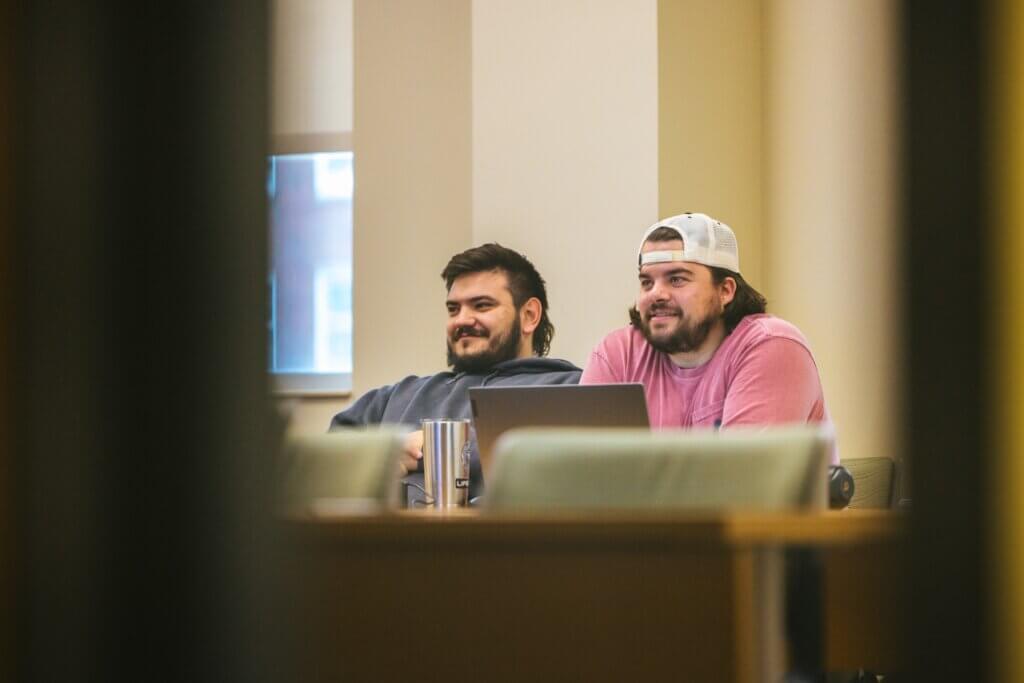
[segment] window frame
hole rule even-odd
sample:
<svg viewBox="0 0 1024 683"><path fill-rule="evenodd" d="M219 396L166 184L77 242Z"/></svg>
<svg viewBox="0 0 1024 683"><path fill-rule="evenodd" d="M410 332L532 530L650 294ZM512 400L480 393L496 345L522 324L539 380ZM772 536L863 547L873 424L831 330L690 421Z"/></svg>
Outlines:
<svg viewBox="0 0 1024 683"><path fill-rule="evenodd" d="M323 373L277 372L267 369L271 393L276 397L296 397L323 398L348 397L352 396L352 377L354 370L354 357L352 373ZM295 134L276 134L271 137L269 156L352 152L352 132L322 132ZM271 344L273 317L268 319L268 335L267 344ZM268 313L275 301L269 300L266 307ZM353 209L353 241L355 229ZM268 287L268 296L272 296L271 287ZM273 228L268 222L268 230ZM268 262L268 279L270 274Z"/></svg>

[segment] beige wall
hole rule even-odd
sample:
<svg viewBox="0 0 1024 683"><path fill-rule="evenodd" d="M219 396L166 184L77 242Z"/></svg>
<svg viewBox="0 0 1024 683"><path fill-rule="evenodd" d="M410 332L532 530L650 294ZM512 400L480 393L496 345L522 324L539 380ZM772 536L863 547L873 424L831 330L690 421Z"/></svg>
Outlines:
<svg viewBox="0 0 1024 683"><path fill-rule="evenodd" d="M353 29L352 22L353 0L271 0L271 80L272 94L271 125L273 134L284 135L352 131Z"/></svg>
<svg viewBox="0 0 1024 683"><path fill-rule="evenodd" d="M741 268L746 279L768 295L764 203L765 138L764 121L764 3L760 0L658 0L659 214L663 217L690 211L707 213L733 227L740 246Z"/></svg>
<svg viewBox="0 0 1024 683"><path fill-rule="evenodd" d="M899 281L898 199L895 6L887 0L848 2L809 0L774 0L768 18L770 75L767 82L770 145L768 185L770 237L767 254L771 267L771 309L798 325L811 343L824 384L827 401L838 430L841 457L901 456L895 449L898 418L899 318L897 288Z"/></svg>
<svg viewBox="0 0 1024 683"><path fill-rule="evenodd" d="M642 229L657 218L657 20L655 0L476 0L473 11L473 243L496 241L527 254L547 281L551 314L556 330L551 356L568 358L582 367L594 345L610 330L625 324L635 285L634 254Z"/></svg>
<svg viewBox="0 0 1024 683"><path fill-rule="evenodd" d="M471 125L470 0L415 2L399 0L357 0L355 4L355 92L354 145L356 167L354 297L355 347L354 366L355 394L405 375L431 373L444 366L444 288L439 273L452 254L467 247L471 240Z"/></svg>
<svg viewBox="0 0 1024 683"><path fill-rule="evenodd" d="M738 232L744 276L769 298L769 311L794 322L811 341L844 457L895 456L899 386L895 381L899 353L897 297L897 218L896 44L895 9L889 0L842 2L831 0L659 0L659 205L662 216L689 210L706 212L730 224Z"/></svg>

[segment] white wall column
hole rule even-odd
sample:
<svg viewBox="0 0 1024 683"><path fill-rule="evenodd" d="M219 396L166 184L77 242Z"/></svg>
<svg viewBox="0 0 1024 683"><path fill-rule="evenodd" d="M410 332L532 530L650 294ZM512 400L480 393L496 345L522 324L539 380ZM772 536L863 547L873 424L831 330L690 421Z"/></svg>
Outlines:
<svg viewBox="0 0 1024 683"><path fill-rule="evenodd" d="M593 346L608 332L629 322L626 313L636 290L635 252L643 227L657 219L658 189L657 0L474 0L473 5L473 244L495 241L528 255L547 281L552 320L557 328L551 355L584 364Z"/></svg>
<svg viewBox="0 0 1024 683"><path fill-rule="evenodd" d="M445 351L444 283L438 276L451 255L468 247L471 240L471 105L470 0L435 0L427 3L401 0L355 0L355 52L354 149L356 170L354 252L354 396L409 374L431 374L444 367Z"/></svg>

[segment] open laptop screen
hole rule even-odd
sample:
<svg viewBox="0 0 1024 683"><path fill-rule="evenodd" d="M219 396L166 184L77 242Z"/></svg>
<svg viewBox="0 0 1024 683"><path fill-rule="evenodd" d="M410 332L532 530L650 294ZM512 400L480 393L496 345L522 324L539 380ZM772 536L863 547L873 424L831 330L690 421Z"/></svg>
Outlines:
<svg viewBox="0 0 1024 683"><path fill-rule="evenodd" d="M650 427L642 383L627 384L565 385L545 385L506 387L478 387L469 389L470 400L480 459L485 479L489 471L493 456L493 447L499 436L507 430L518 427L546 426L567 427Z"/></svg>

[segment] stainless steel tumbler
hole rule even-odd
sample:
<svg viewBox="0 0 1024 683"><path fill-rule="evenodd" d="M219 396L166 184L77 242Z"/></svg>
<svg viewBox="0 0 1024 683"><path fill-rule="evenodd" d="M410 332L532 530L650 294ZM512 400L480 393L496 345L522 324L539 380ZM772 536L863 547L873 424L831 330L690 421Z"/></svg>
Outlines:
<svg viewBox="0 0 1024 683"><path fill-rule="evenodd" d="M458 419L421 420L423 432L423 446L424 482L429 504L438 508L466 506L468 502L470 467L470 420Z"/></svg>

